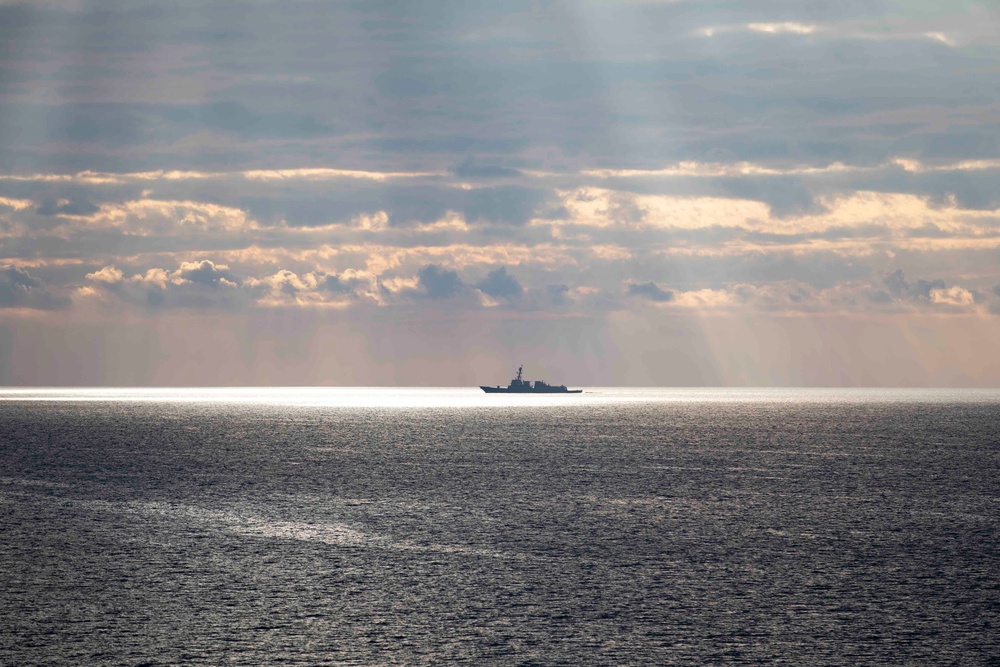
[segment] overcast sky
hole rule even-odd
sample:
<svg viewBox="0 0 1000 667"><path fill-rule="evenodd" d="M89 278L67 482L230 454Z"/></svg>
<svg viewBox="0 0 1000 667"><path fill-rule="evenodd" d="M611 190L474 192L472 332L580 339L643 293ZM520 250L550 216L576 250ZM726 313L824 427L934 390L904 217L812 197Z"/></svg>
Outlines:
<svg viewBox="0 0 1000 667"><path fill-rule="evenodd" d="M48 385L465 385L506 383L519 363L530 378L577 385L998 386L1000 378L1000 10L993 0L737 1L684 0L464 1L105 2L0 0L0 385Z"/></svg>

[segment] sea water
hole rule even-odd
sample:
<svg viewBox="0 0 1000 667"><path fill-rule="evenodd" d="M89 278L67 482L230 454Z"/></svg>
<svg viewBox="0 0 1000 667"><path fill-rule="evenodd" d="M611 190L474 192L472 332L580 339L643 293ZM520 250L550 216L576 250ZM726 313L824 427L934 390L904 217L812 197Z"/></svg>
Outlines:
<svg viewBox="0 0 1000 667"><path fill-rule="evenodd" d="M1000 392L891 390L594 390L578 396L502 396L466 389L16 389L0 390L0 665L132 664L596 664L999 664L1000 647Z"/></svg>

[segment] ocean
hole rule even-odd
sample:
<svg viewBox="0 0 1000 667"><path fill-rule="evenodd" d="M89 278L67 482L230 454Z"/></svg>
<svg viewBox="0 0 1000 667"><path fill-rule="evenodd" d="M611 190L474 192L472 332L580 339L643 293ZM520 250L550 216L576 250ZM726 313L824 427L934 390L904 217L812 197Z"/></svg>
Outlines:
<svg viewBox="0 0 1000 667"><path fill-rule="evenodd" d="M1000 665L1000 390L593 389L576 396L488 396L475 389L252 389L0 389L0 665L371 665L375 664L618 665L792 664L797 665Z"/></svg>

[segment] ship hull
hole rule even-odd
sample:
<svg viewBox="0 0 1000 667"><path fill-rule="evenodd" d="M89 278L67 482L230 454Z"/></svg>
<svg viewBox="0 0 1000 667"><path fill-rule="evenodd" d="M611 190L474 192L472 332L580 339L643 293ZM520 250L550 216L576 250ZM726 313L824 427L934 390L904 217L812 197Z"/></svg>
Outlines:
<svg viewBox="0 0 1000 667"><path fill-rule="evenodd" d="M507 387L503 387L479 386L486 393L523 394L577 394L582 393L582 390L571 390L561 387L549 387L539 390L533 389L514 389Z"/></svg>

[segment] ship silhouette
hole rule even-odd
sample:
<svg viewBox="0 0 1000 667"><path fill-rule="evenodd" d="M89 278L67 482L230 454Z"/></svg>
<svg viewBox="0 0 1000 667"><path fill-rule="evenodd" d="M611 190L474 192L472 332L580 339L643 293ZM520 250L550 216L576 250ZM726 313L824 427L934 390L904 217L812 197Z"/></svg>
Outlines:
<svg viewBox="0 0 1000 667"><path fill-rule="evenodd" d="M523 365L518 368L517 375L506 388L495 386L479 386L485 393L544 393L575 394L582 393L581 389L571 390L564 385L550 385L543 381L537 380L533 382L522 379Z"/></svg>

